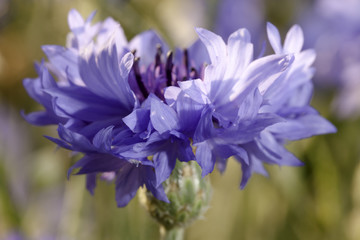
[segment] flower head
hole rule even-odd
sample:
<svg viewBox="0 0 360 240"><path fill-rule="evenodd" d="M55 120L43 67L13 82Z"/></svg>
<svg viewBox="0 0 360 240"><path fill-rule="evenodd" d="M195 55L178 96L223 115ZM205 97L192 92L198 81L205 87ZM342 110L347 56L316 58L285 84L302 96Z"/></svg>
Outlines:
<svg viewBox="0 0 360 240"><path fill-rule="evenodd" d="M168 51L168 47L154 31L145 31L127 43L120 25L110 18L94 25L90 23L92 16L85 20L73 9L69 14L70 33L67 47L49 46L43 48L50 62L37 65L39 78L25 80L24 85L30 95L45 107L45 111L23 115L30 122L38 125L57 124L59 138L47 137L59 146L72 151L82 153L83 157L70 168L69 175L78 168L77 174L87 174L87 189L93 194L98 176L115 182L117 206L125 206L135 195L139 187L144 186L159 200L168 201L161 184L171 175L177 160L184 162L194 160L201 166L203 177L213 171L215 164L220 171L224 171L229 157L235 157L241 164L243 171L241 187L244 187L253 172L266 173L262 164L299 165L299 161L283 147L283 142L335 131L334 127L308 105L312 91L311 85L313 52L300 52L303 40L301 29L296 26L290 30L283 48L274 25L268 25L268 34L276 54L254 59L250 33L245 29L240 29L231 34L226 44L220 36L204 29L197 29L200 40L186 50Z"/></svg>

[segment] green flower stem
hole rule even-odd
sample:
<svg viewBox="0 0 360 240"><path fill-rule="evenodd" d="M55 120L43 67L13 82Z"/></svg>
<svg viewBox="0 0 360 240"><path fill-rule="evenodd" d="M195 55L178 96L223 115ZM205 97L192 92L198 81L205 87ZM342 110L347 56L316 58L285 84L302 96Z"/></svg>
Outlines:
<svg viewBox="0 0 360 240"><path fill-rule="evenodd" d="M185 232L184 228L180 227L175 227L171 229L167 229L163 226L161 224L160 229L160 240L183 240L184 238L184 232Z"/></svg>

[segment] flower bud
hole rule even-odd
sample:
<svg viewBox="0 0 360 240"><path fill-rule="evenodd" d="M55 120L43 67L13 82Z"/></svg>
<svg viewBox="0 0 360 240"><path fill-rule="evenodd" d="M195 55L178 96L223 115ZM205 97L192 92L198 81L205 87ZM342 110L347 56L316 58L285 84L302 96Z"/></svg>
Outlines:
<svg viewBox="0 0 360 240"><path fill-rule="evenodd" d="M201 169L195 161L185 162L177 161L176 165L171 175L163 184L166 193L170 203L163 202L155 198L150 192L145 190L141 192L140 199L141 202L146 208L152 217L156 219L165 229L184 228L191 224L194 221L200 218L208 208L212 190L211 189L211 185L208 177L201 178Z"/></svg>

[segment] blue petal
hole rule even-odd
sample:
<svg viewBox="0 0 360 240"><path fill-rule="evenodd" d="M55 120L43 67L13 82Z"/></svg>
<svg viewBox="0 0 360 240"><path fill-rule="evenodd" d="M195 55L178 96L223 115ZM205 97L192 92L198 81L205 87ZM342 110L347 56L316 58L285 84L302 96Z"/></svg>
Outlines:
<svg viewBox="0 0 360 240"><path fill-rule="evenodd" d="M68 24L71 31L75 33L75 32L79 32L83 30L83 27L85 23L84 20L78 11L74 9L72 9L69 11L68 18Z"/></svg>
<svg viewBox="0 0 360 240"><path fill-rule="evenodd" d="M240 185L241 190L242 189L244 189L250 178L254 172L260 174L265 175L263 176L268 176L268 174L262 163L256 156L252 155L250 155L249 158L249 162L246 162L241 158L236 157L237 160L241 163L242 173L242 177Z"/></svg>
<svg viewBox="0 0 360 240"><path fill-rule="evenodd" d="M135 110L130 114L121 120L135 133L139 133L145 131L148 127L150 120L150 110L148 109L144 109L140 108L142 109L137 109Z"/></svg>
<svg viewBox="0 0 360 240"><path fill-rule="evenodd" d="M276 54L280 54L283 52L280 35L278 30L274 25L269 22L267 24L267 34L271 45L273 49Z"/></svg>
<svg viewBox="0 0 360 240"><path fill-rule="evenodd" d="M88 139L82 135L79 134L71 131L67 129L61 124L59 124L58 131L58 133L61 139L72 145L73 150L75 151L86 152L91 152L95 150L94 146L90 143Z"/></svg>
<svg viewBox="0 0 360 240"><path fill-rule="evenodd" d="M257 117L252 121L245 121L241 122L237 125L233 125L230 127L222 131L218 131L216 135L223 141L222 145L226 143L237 144L244 144L253 140L261 132L268 127L284 120L278 116L274 114L261 113L257 115Z"/></svg>
<svg viewBox="0 0 360 240"><path fill-rule="evenodd" d="M142 169L142 174L147 190L151 191L154 196L155 197L160 200L168 203L170 202L167 197L165 193L162 185L156 186L156 179L155 174L152 168L150 167L145 167L145 165Z"/></svg>
<svg viewBox="0 0 360 240"><path fill-rule="evenodd" d="M289 53L297 53L301 51L304 41L304 36L301 27L298 25L294 25L288 32L285 39L284 44L284 51L288 52Z"/></svg>
<svg viewBox="0 0 360 240"><path fill-rule="evenodd" d="M45 112L39 112L33 113L28 115L22 114L25 119L32 123L36 125L42 125L51 124L64 123L65 119L61 115L55 114L53 106L53 99L47 92L46 94L46 89L51 88L56 88L57 84L42 63L38 68L40 77L36 79L24 79L23 84L26 90L31 97L45 107Z"/></svg>
<svg viewBox="0 0 360 240"><path fill-rule="evenodd" d="M100 29L98 34L96 37L96 41L97 45L102 45L106 44L109 40L109 39L113 38L115 42L117 49L121 54L126 51L129 52L128 48L127 50L128 43L125 35L124 32L119 23L110 17L108 17L101 25L101 29Z"/></svg>
<svg viewBox="0 0 360 240"><path fill-rule="evenodd" d="M55 80L51 75L48 70L43 64L41 67L41 71L40 76L41 86L43 89L52 88L56 88L58 86Z"/></svg>
<svg viewBox="0 0 360 240"><path fill-rule="evenodd" d="M231 147L233 152L232 156L233 154L237 159L241 159L245 164L249 164L250 160L249 161L249 156L246 150L242 147L238 145L231 145L230 147Z"/></svg>
<svg viewBox="0 0 360 240"><path fill-rule="evenodd" d="M263 92L290 66L294 60L293 55L271 55L256 60L250 63L248 67L242 77L242 80L237 82L234 86L232 92L230 92L229 97L226 101L234 101L238 103L242 102L250 91L254 89L260 85L259 89L261 93Z"/></svg>
<svg viewBox="0 0 360 240"><path fill-rule="evenodd" d="M123 167L125 164L129 164L126 161L114 156L107 154L99 154L95 153L93 154L89 154L85 156L70 168L71 170L75 168L80 168L80 170L75 174L86 174L104 172L116 171Z"/></svg>
<svg viewBox="0 0 360 240"><path fill-rule="evenodd" d="M99 131L95 136L93 140L93 144L96 148L105 150L106 151L111 151L112 139L112 133L114 126L110 126L106 128Z"/></svg>
<svg viewBox="0 0 360 240"><path fill-rule="evenodd" d="M55 143L59 146L69 150L73 150L72 146L66 142L60 139L58 139L48 136L43 136L46 138Z"/></svg>
<svg viewBox="0 0 360 240"><path fill-rule="evenodd" d="M151 97L151 111L150 116L151 122L155 129L161 134L168 131L179 128L179 120L177 116L175 111L172 108L165 104L155 97Z"/></svg>
<svg viewBox="0 0 360 240"><path fill-rule="evenodd" d="M91 13L88 17L85 22L88 24L90 24L93 19L94 18L96 14L96 10L95 10L92 12Z"/></svg>
<svg viewBox="0 0 360 240"><path fill-rule="evenodd" d="M177 152L177 159L182 162L187 162L195 159L195 155L194 155L192 147L190 145L190 141L187 139L183 139L185 140L179 140L175 142L177 142L175 151Z"/></svg>
<svg viewBox="0 0 360 240"><path fill-rule="evenodd" d="M252 169L251 165L250 165L243 163L241 164L242 172L242 176L240 186L241 189L244 189L247 183L252 175Z"/></svg>
<svg viewBox="0 0 360 240"><path fill-rule="evenodd" d="M251 43L251 39L250 34L247 29L240 29L235 32L231 34L228 40L228 44L227 49L229 63L230 63L225 75L225 79L232 78L230 77L236 78L240 77L244 70L250 63L253 57L253 44Z"/></svg>
<svg viewBox="0 0 360 240"><path fill-rule="evenodd" d="M247 164L249 164L249 159L248 154L243 148L238 145L230 144L226 145L220 145L215 148L214 148L213 152L216 152L217 157L216 162L217 160L216 164L218 169L222 174L224 172L226 167L228 158L232 156L234 156Z"/></svg>
<svg viewBox="0 0 360 240"><path fill-rule="evenodd" d="M194 135L193 139L194 143L202 142L208 139L211 139L214 135L214 128L212 120L212 116L213 110L209 107L208 106L203 109L202 114L196 129Z"/></svg>
<svg viewBox="0 0 360 240"><path fill-rule="evenodd" d="M138 189L143 183L141 180L140 169L140 168L132 164L126 164L121 170L118 174L117 178L116 179L116 199L117 205L118 207L122 207L126 206L131 199L135 196Z"/></svg>
<svg viewBox="0 0 360 240"><path fill-rule="evenodd" d="M69 48L65 48L61 46L51 45L44 45L46 46L42 46L42 49L47 56L51 64L49 65L48 65L50 69L51 70L64 78L68 75L70 75L72 79L79 79L78 62L78 56L74 49Z"/></svg>
<svg viewBox="0 0 360 240"><path fill-rule="evenodd" d="M203 107L203 105L196 102L191 98L183 93L181 93L178 100L176 103L176 111L179 117L180 127L181 131L183 132L190 133L190 134L194 132L197 126L198 122L200 118Z"/></svg>
<svg viewBox="0 0 360 240"><path fill-rule="evenodd" d="M206 140L205 142L203 142L195 144L196 148L196 160L197 162L200 166L202 170L202 177L203 177L212 172L214 168L216 160L216 158L212 152L212 149L210 143L209 144Z"/></svg>
<svg viewBox="0 0 360 240"><path fill-rule="evenodd" d="M91 174L88 174L86 177L86 189L91 193L89 194L94 195L94 191L96 187L96 180L97 174L95 173Z"/></svg>
<svg viewBox="0 0 360 240"><path fill-rule="evenodd" d="M268 132L264 131L260 134L260 139L259 137L256 141L256 145L258 148L260 150L253 154L256 156L263 161L267 162L271 164L276 164L281 166L285 165L286 166L301 166L304 164L300 161L281 144L282 143L277 142L273 135Z"/></svg>
<svg viewBox="0 0 360 240"><path fill-rule="evenodd" d="M51 98L48 94L44 92L45 89L57 87L57 85L55 81L43 64L39 66L39 78L33 79L24 79L23 84L26 90L31 97L39 103L43 105L47 110L51 110L52 106Z"/></svg>
<svg viewBox="0 0 360 240"><path fill-rule="evenodd" d="M216 64L220 61L226 58L226 45L222 38L219 36L205 29L200 28L196 28L196 31L199 36L200 39L203 43L207 49L211 62L211 64Z"/></svg>
<svg viewBox="0 0 360 240"><path fill-rule="evenodd" d="M29 96L33 99L39 103L42 103L43 100L42 97L44 94L42 91L41 82L40 78L34 79L27 78L23 80L23 85Z"/></svg>
<svg viewBox="0 0 360 240"><path fill-rule="evenodd" d="M128 74L132 66L133 60L133 56L131 53L127 53L119 62L115 43L108 43L110 44L97 55L91 52L83 55L79 62L80 74L88 89L97 95L103 98L117 101L122 107L130 112L133 108L136 102L135 95L131 90L128 81Z"/></svg>
<svg viewBox="0 0 360 240"><path fill-rule="evenodd" d="M278 123L270 127L269 129L274 135L276 137L280 139L291 140L297 140L310 137L316 135L334 133L338 130L328 121L319 115L317 114L309 114L307 115L301 116L294 119L288 119L284 122Z"/></svg>
<svg viewBox="0 0 360 240"><path fill-rule="evenodd" d="M179 95L182 91L179 87L171 86L165 89L164 97L167 104L172 107L175 103Z"/></svg>
<svg viewBox="0 0 360 240"><path fill-rule="evenodd" d="M171 148L164 151L160 151L156 153L153 157L153 159L155 166L156 182L156 186L158 186L169 177L176 164L176 149L171 149Z"/></svg>
<svg viewBox="0 0 360 240"><path fill-rule="evenodd" d="M130 112L127 108L123 108L123 105L119 105L117 101L111 100L107 100L94 94L83 87L72 86L70 87L64 87L60 89L50 89L45 91L53 97L53 107L57 115L65 117L73 117L81 120L88 121L99 121L104 120L118 116L125 116Z"/></svg>
<svg viewBox="0 0 360 240"><path fill-rule="evenodd" d="M238 111L238 114L236 122L253 120L259 113L260 106L262 105L263 100L262 96L258 90L257 87L253 92L253 93L248 95L241 104Z"/></svg>
<svg viewBox="0 0 360 240"><path fill-rule="evenodd" d="M21 114L24 119L28 122L34 125L41 126L53 124L58 124L59 122L59 118L44 111L34 112L27 114L25 114L22 110Z"/></svg>
<svg viewBox="0 0 360 240"><path fill-rule="evenodd" d="M109 117L103 120L101 120L94 122L89 123L87 122L77 121L76 119L72 119L74 120L74 125L70 125L66 124L66 127L80 134L85 136L90 139L92 139L95 134L102 129L103 129L109 126L113 126L117 129L119 129L123 127L122 118L121 116L117 116L115 117ZM82 124L76 125L78 124L76 123L84 123Z"/></svg>
<svg viewBox="0 0 360 240"><path fill-rule="evenodd" d="M189 80L181 82L178 82L179 85L182 90L191 98L198 103L203 104L208 104L211 102L208 96L208 90L206 86L202 80L201 79L198 79L194 80Z"/></svg>

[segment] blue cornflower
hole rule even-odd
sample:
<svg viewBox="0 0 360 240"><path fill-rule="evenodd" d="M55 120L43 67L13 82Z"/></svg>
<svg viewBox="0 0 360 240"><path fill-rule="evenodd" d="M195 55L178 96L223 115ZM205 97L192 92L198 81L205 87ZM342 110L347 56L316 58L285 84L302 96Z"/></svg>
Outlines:
<svg viewBox="0 0 360 240"><path fill-rule="evenodd" d="M85 22L77 11L73 10L69 14L69 26L72 31L69 35L67 47L55 46L44 46L43 49L50 62L36 65L39 75L37 79L24 79L24 85L30 96L44 106L44 111L32 113L23 116L31 123L37 125L58 124L59 139L47 137L60 146L75 152L83 153L84 157L70 169L69 173L75 168L79 168L78 174L87 174L87 189L93 194L98 174L104 179L114 180L116 185L116 197L118 206L124 206L135 194L139 186L145 185L158 199L168 201L162 190L161 183L168 178L177 160L189 161L194 159L189 137L185 131L184 124L179 124L177 113L162 101L165 88L185 79L198 76L202 73L203 65L198 62L207 60L207 55L197 43L187 50L177 50L175 57L170 51L164 61L163 51L167 51L168 47L154 31L143 32L128 43L119 24L109 18L103 22L91 25L92 14ZM193 53L194 58L190 60L189 55ZM143 131L140 126L148 126Z"/></svg>
<svg viewBox="0 0 360 240"><path fill-rule="evenodd" d="M59 146L85 155L69 169L69 174L78 167L78 174L87 174L87 189L93 194L98 174L104 179L115 180L117 206L125 206L135 195L139 187L145 185L159 200L168 201L161 184L169 177L175 166L177 160L185 162L196 160L201 167L203 176L212 172L216 163L220 171L225 171L227 159L233 155L241 164L243 171L242 188L254 172L265 173L262 162L281 165L298 165L299 161L282 146L286 141L334 131L333 126L318 115L316 111L308 106L312 90L310 81L313 71L311 67L312 51L301 53L302 37L297 26L291 30L283 48L279 44L278 34L272 25L268 26L269 37L275 51L274 55L254 59L250 33L245 29L240 29L229 36L227 44L217 35L204 29L196 29L201 41L197 41L189 49L168 51L168 47L154 31L145 31L127 43L120 25L111 19L94 25L90 24L93 14L85 21L76 10L69 12L69 26L72 31L69 35L67 47L47 46L43 48L50 62L37 65L39 77L35 79L25 79L24 85L30 96L44 106L45 111L23 115L30 122L37 125L58 124L59 139L47 137Z"/></svg>

